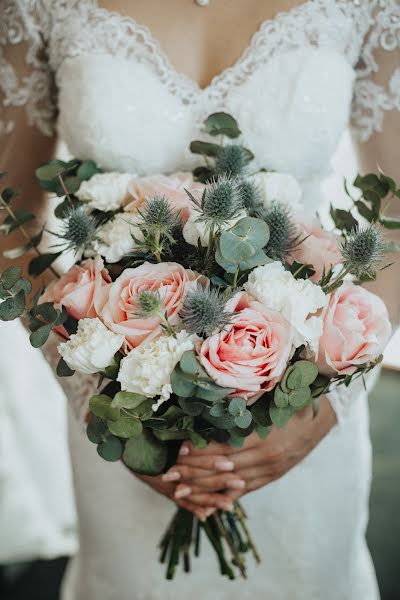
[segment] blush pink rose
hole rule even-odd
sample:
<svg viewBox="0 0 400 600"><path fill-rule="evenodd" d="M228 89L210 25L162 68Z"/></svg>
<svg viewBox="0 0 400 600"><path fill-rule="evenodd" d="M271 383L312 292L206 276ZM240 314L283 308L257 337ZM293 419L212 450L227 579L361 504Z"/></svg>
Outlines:
<svg viewBox="0 0 400 600"><path fill-rule="evenodd" d="M185 189L196 195L200 195L204 187L201 183L194 182L193 178L191 174L182 172L168 176L162 175L156 175L135 179L128 185L128 190L133 200L125 207L125 211L134 212L141 209L146 201L155 196L165 196L169 201L172 207L180 212L182 222L185 224L189 217L189 213L192 203Z"/></svg>
<svg viewBox="0 0 400 600"><path fill-rule="evenodd" d="M75 265L58 279L54 284L49 286L41 297L40 302L52 302L58 308L64 307L69 315L78 320L85 318L93 318L97 316L95 305L100 289L110 283L111 279L108 272L104 267L103 260L98 256L94 259L88 259L84 261L79 265Z"/></svg>
<svg viewBox="0 0 400 600"><path fill-rule="evenodd" d="M339 238L331 232L323 230L317 218L305 219L298 224L299 241L302 242L292 251L287 259L289 264L295 261L305 264L312 264L316 274L309 278L314 282L318 282L321 278L324 270L324 267L326 271L332 266L339 264L342 260L339 243Z"/></svg>
<svg viewBox="0 0 400 600"><path fill-rule="evenodd" d="M291 326L278 312L267 309L244 292L239 292L227 304L227 310L236 312L233 322L218 333L199 343L197 350L200 362L210 376L218 385L236 389L232 396L239 395L247 400L248 404L254 403L264 392L272 390L281 379L293 352L293 331Z"/></svg>
<svg viewBox="0 0 400 600"><path fill-rule="evenodd" d="M350 282L346 282L330 295L329 303L324 310L324 325L319 347L318 365L321 371L331 375L332 371L341 374L351 374L355 372L358 366L376 359L383 351L391 335L391 326L386 306L378 296Z"/></svg>
<svg viewBox="0 0 400 600"><path fill-rule="evenodd" d="M140 345L143 341L157 337L162 331L160 317L144 318L138 317L139 308L137 302L137 297L140 292L147 291L159 292L169 323L174 326L179 320L178 313L182 305L182 301L188 290L200 277L192 271L184 269L180 264L170 262L157 264L146 263L136 268L128 268L111 284L102 290L102 297L100 315L108 327L116 333L124 335L127 347L131 349Z"/></svg>

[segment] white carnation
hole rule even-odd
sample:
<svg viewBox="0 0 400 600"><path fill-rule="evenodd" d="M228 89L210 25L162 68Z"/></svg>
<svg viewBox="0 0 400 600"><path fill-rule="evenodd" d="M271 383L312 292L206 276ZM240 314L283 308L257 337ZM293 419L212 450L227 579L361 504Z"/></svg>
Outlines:
<svg viewBox="0 0 400 600"><path fill-rule="evenodd" d="M280 312L295 329L295 343L297 347L303 344L308 344L313 352L317 352L319 339L322 333L323 322L321 314L315 315L326 305L327 297L321 288L309 280L295 279L291 273L285 269L280 262L276 261L263 266L258 267L251 272L247 282L244 286L247 292L269 309Z"/></svg>
<svg viewBox="0 0 400 600"><path fill-rule="evenodd" d="M133 214L125 213L117 213L114 218L98 229L98 238L91 245L90 253L98 254L104 257L108 263L113 263L118 262L121 258L134 250L136 246L135 240L133 239L132 235L139 239L143 238L142 234L138 226L138 216Z"/></svg>
<svg viewBox="0 0 400 600"><path fill-rule="evenodd" d="M118 210L130 197L128 193L128 186L134 178L133 175L126 173L110 172L95 174L91 179L82 182L76 196L81 200L88 200L90 207L103 211Z"/></svg>
<svg viewBox="0 0 400 600"><path fill-rule="evenodd" d="M208 247L209 239L209 226L203 221L199 221L200 212L192 210L189 218L183 228L183 236L186 242L191 245L196 246L198 245L198 241L200 241L202 247ZM243 210L238 213L236 217L226 222L222 225L221 230L226 230L232 227L241 219L248 216L245 210Z"/></svg>
<svg viewBox="0 0 400 600"><path fill-rule="evenodd" d="M121 384L121 390L145 395L150 398L160 396L159 400L153 406L153 411L157 409L162 403L169 399L172 392L171 381L171 374L185 351L192 350L198 339L197 336L190 335L185 331L181 331L175 337L164 335L154 340L136 347L121 361L118 380Z"/></svg>
<svg viewBox="0 0 400 600"><path fill-rule="evenodd" d="M111 364L114 355L121 347L124 341L124 336L116 334L107 329L103 323L97 318L87 318L79 320L77 333L72 335L68 341L59 345L58 348L60 354L71 369L87 374L91 374L98 373Z"/></svg>
<svg viewBox="0 0 400 600"><path fill-rule="evenodd" d="M278 202L284 205L290 210L295 212L300 211L304 208L301 202L302 194L302 190L297 180L292 175L284 173L268 172L260 172L254 175L254 182L260 191L263 204L267 207L274 202Z"/></svg>

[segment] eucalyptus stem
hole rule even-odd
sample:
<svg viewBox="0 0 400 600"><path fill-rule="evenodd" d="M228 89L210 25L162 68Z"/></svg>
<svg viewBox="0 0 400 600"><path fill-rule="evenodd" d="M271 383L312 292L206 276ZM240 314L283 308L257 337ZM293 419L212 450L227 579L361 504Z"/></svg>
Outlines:
<svg viewBox="0 0 400 600"><path fill-rule="evenodd" d="M322 288L325 293L327 294L334 290L339 282L344 279L344 278L347 274L351 273L351 267L343 267L342 269L334 280L329 282L327 286Z"/></svg>
<svg viewBox="0 0 400 600"><path fill-rule="evenodd" d="M73 207L73 203L69 192L66 187L62 176L63 175L59 174L58 177L60 184L67 199L71 207Z"/></svg>
<svg viewBox="0 0 400 600"><path fill-rule="evenodd" d="M245 534L248 545L251 550L254 557L257 563L261 563L261 558L258 550L251 535L248 526L247 528L246 518L244 512L241 507L239 503L236 503L235 508L235 514L237 517Z"/></svg>
<svg viewBox="0 0 400 600"><path fill-rule="evenodd" d="M7 202L6 203L1 194L0 193L0 201L2 206L6 211L11 218L17 225L17 227L20 231L23 236L30 245L31 247L38 256L43 256L42 252L38 249L29 233L26 230L19 222L14 212ZM47 267L57 278L61 278L59 274L51 265Z"/></svg>
<svg viewBox="0 0 400 600"><path fill-rule="evenodd" d="M245 566L242 558L239 551L236 547L234 541L232 537L229 533L227 529L222 522L222 521L218 512L213 515L213 518L221 535L225 540L231 552L233 558L233 562L238 568L243 578L247 578Z"/></svg>

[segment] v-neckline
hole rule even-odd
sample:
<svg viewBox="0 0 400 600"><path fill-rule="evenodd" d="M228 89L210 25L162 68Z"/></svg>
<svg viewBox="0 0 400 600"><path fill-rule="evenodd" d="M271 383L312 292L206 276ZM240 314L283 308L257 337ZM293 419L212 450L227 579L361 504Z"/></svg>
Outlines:
<svg viewBox="0 0 400 600"><path fill-rule="evenodd" d="M232 65L226 67L220 72L213 77L207 85L203 86L191 76L180 71L171 61L167 52L161 45L148 26L140 23L131 16L103 7L98 0L92 0L94 11L100 15L108 15L125 23L133 30L140 33L149 44L162 62L164 66L175 80L181 84L188 86L191 91L200 95L204 95L209 93L221 83L225 79L227 75L239 71L242 65L253 51L256 47L265 29L279 22L284 19L295 18L310 6L317 3L322 0L306 0L300 4L285 11L278 11L274 17L262 21L260 25L252 35L247 45L238 58L234 61Z"/></svg>

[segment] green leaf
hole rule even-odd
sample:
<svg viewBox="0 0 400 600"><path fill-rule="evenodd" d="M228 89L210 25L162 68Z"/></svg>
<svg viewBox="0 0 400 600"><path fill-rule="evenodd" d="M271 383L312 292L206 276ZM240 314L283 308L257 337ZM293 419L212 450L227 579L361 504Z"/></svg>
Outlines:
<svg viewBox="0 0 400 600"><path fill-rule="evenodd" d="M381 171L379 177L381 181L382 182L387 186L390 191L395 192L396 190L396 182L391 178L387 176L382 172Z"/></svg>
<svg viewBox="0 0 400 600"><path fill-rule="evenodd" d="M355 204L360 215L364 218L370 222L371 222L375 221L379 213L380 212L377 213L371 210L363 201L360 200L355 202Z"/></svg>
<svg viewBox="0 0 400 600"><path fill-rule="evenodd" d="M30 334L30 337L29 337L31 345L35 348L38 348L44 345L48 339L53 326L52 324L48 324L42 326Z"/></svg>
<svg viewBox="0 0 400 600"><path fill-rule="evenodd" d="M117 393L111 402L111 406L114 408L118 408L135 409L147 399L147 397L143 395L130 392L122 391Z"/></svg>
<svg viewBox="0 0 400 600"><path fill-rule="evenodd" d="M253 419L255 423L263 427L267 427L267 426L271 425L271 421L269 413L269 403L266 399L266 397L263 397L253 404L250 409L252 413Z"/></svg>
<svg viewBox="0 0 400 600"><path fill-rule="evenodd" d="M243 437L234 436L232 435L229 440L229 443L233 448L240 449L242 448L245 440L245 438Z"/></svg>
<svg viewBox="0 0 400 600"><path fill-rule="evenodd" d="M76 372L70 368L62 357L61 357L57 365L56 372L56 374L60 377L67 377L71 376Z"/></svg>
<svg viewBox="0 0 400 600"><path fill-rule="evenodd" d="M208 444L206 439L204 438L199 434L195 432L190 431L189 434L190 439L194 447L198 449L202 449L206 448Z"/></svg>
<svg viewBox="0 0 400 600"><path fill-rule="evenodd" d="M388 219L390 218L380 217L379 222L386 228L392 230L400 229L400 220L398 219Z"/></svg>
<svg viewBox="0 0 400 600"><path fill-rule="evenodd" d="M178 401L182 409L187 415L192 416L200 416L203 411L204 404L195 401L189 398L188 399L184 398L179 398Z"/></svg>
<svg viewBox="0 0 400 600"><path fill-rule="evenodd" d="M278 428L283 428L287 423L292 415L294 414L295 410L292 406L282 407L278 407L271 403L269 410L271 419L274 425Z"/></svg>
<svg viewBox="0 0 400 600"><path fill-rule="evenodd" d="M48 253L40 255L32 259L29 264L28 270L29 274L33 276L37 276L41 274L63 253L58 252L56 253Z"/></svg>
<svg viewBox="0 0 400 600"><path fill-rule="evenodd" d="M207 401L216 402L221 400L234 391L234 389L230 388L223 388L211 382L205 381L197 381L197 385L194 394L196 397Z"/></svg>
<svg viewBox="0 0 400 600"><path fill-rule="evenodd" d="M191 142L190 147L190 151L195 154L205 155L211 157L217 157L220 152L221 146L213 143L196 140Z"/></svg>
<svg viewBox="0 0 400 600"><path fill-rule="evenodd" d="M163 472L166 466L168 454L167 446L155 438L152 433L144 429L140 436L128 439L126 443L122 458L123 462L136 473L152 476L156 476Z"/></svg>
<svg viewBox="0 0 400 600"><path fill-rule="evenodd" d="M218 265L222 267L227 273L236 273L238 267L237 263L232 262L226 259L225 258L220 251L218 243L217 248L215 254L215 259Z"/></svg>
<svg viewBox="0 0 400 600"><path fill-rule="evenodd" d="M262 439L262 440L266 439L271 430L271 427L265 427L258 424L257 424L255 428L256 432L260 439Z"/></svg>
<svg viewBox="0 0 400 600"><path fill-rule="evenodd" d="M3 199L5 203L9 204L12 199L18 196L18 193L16 189L11 187L8 187L3 190L1 194L2 198Z"/></svg>
<svg viewBox="0 0 400 600"><path fill-rule="evenodd" d="M71 202L68 198L66 198L61 202L59 203L55 209L54 213L55 215L58 219L62 219L66 218L71 209L72 208L84 204L84 201L72 199L72 205Z"/></svg>
<svg viewBox="0 0 400 600"><path fill-rule="evenodd" d="M43 181L50 181L62 174L65 170L66 166L66 162L55 159L56 160L52 160L38 168L35 173L38 180Z"/></svg>
<svg viewBox="0 0 400 600"><path fill-rule="evenodd" d="M229 413L233 416L238 416L242 411L246 410L246 402L243 398L235 397L237 398L233 398L229 404L228 409Z"/></svg>
<svg viewBox="0 0 400 600"><path fill-rule="evenodd" d="M98 444L105 440L107 436L107 427L104 421L95 416L92 416L87 426L86 432L89 440L94 443Z"/></svg>
<svg viewBox="0 0 400 600"><path fill-rule="evenodd" d="M289 394L282 391L281 387L279 385L275 388L274 395L274 401L276 406L280 408L288 407L289 403Z"/></svg>
<svg viewBox="0 0 400 600"><path fill-rule="evenodd" d="M21 316L25 309L25 294L23 290L20 290L16 295L8 298L0 303L0 320L5 321L10 321L16 319Z"/></svg>
<svg viewBox="0 0 400 600"><path fill-rule="evenodd" d="M90 411L96 416L105 420L111 420L116 421L120 416L120 409L115 407L111 406L111 398L103 393L99 395L95 395L91 398L89 403Z"/></svg>
<svg viewBox="0 0 400 600"><path fill-rule="evenodd" d="M210 168L206 166L198 166L200 167L196 167L193 171L193 176L195 181L200 181L198 182L206 183L211 180L214 176L215 175L214 171Z"/></svg>
<svg viewBox="0 0 400 600"><path fill-rule="evenodd" d="M10 215L6 217L6 218L0 228L1 232L2 230L5 235L11 234L10 233L22 225L31 221L35 219L34 215L23 210L15 210L14 213L15 218Z"/></svg>
<svg viewBox="0 0 400 600"><path fill-rule="evenodd" d="M240 263L240 262L250 258L256 253L255 249L251 243L238 237L233 231L224 231L221 235L219 242L219 249L223 257L227 257L230 262Z"/></svg>
<svg viewBox="0 0 400 600"><path fill-rule="evenodd" d="M32 285L31 283L28 279L24 278L20 278L12 288L10 291L14 295L18 293L21 289L27 296L32 290Z"/></svg>
<svg viewBox="0 0 400 600"><path fill-rule="evenodd" d="M304 264L297 261L293 261L289 268L289 270L296 279L307 279L311 277L311 276L315 274L315 270L311 264Z"/></svg>
<svg viewBox="0 0 400 600"><path fill-rule="evenodd" d="M102 172L100 168L97 166L95 162L88 160L90 161L84 161L79 167L77 171L77 176L78 176L80 180L85 181L83 180L88 180L94 175Z"/></svg>
<svg viewBox="0 0 400 600"><path fill-rule="evenodd" d="M233 233L241 239L249 242L257 249L261 249L269 242L270 232L268 225L261 219L254 217L244 217L235 224L229 231Z"/></svg>
<svg viewBox="0 0 400 600"><path fill-rule="evenodd" d="M183 373L183 372L178 365L174 370L171 375L171 384L173 392L178 396L186 398L192 397L196 387L193 382L191 377Z"/></svg>
<svg viewBox="0 0 400 600"><path fill-rule="evenodd" d="M261 250L259 250L250 258L244 261L239 264L239 271L248 271L254 269L255 267L264 265L273 261Z"/></svg>
<svg viewBox="0 0 400 600"><path fill-rule="evenodd" d="M143 426L140 420L128 417L123 416L116 421L108 420L108 428L111 433L119 437L126 438L136 437L142 433Z"/></svg>
<svg viewBox="0 0 400 600"><path fill-rule="evenodd" d="M330 211L330 215L335 224L336 228L347 232L351 232L355 228L358 226L358 222L351 213L350 211L342 210L344 209L334 208L331 204Z"/></svg>
<svg viewBox="0 0 400 600"><path fill-rule="evenodd" d="M37 305L33 312L34 312L35 316L39 316L49 323L53 323L56 320L58 313L54 306L52 302L42 303Z"/></svg>
<svg viewBox="0 0 400 600"><path fill-rule="evenodd" d="M106 440L100 443L97 448L97 451L100 456L107 461L111 462L115 462L121 459L122 454L123 450L123 445L118 438L119 437L109 436Z"/></svg>
<svg viewBox="0 0 400 600"><path fill-rule="evenodd" d="M22 271L21 267L17 266L12 266L3 271L0 276L0 281L2 286L5 290L9 290L15 285L22 275Z"/></svg>
<svg viewBox="0 0 400 600"><path fill-rule="evenodd" d="M64 185L69 194L74 194L78 191L81 184L81 180L79 177L75 176L70 176L72 177L67 177L62 181L64 181Z"/></svg>
<svg viewBox="0 0 400 600"><path fill-rule="evenodd" d="M225 405L222 403L218 403L214 405L213 405L210 410L210 415L214 417L220 417L224 415L226 411L225 409Z"/></svg>
<svg viewBox="0 0 400 600"><path fill-rule="evenodd" d="M235 417L235 423L239 428L243 429L247 429L247 427L249 427L252 422L252 414L249 410L245 410L239 415Z"/></svg>
<svg viewBox="0 0 400 600"><path fill-rule="evenodd" d="M305 387L299 387L292 391L289 395L289 402L291 406L297 409L303 408L309 404L311 397L311 389L307 386Z"/></svg>
<svg viewBox="0 0 400 600"><path fill-rule="evenodd" d="M206 379L210 379L204 369L199 362L196 353L193 350L187 351L183 354L179 364L180 368L184 374L195 376L202 377Z"/></svg>
<svg viewBox="0 0 400 600"><path fill-rule="evenodd" d="M241 132L235 119L230 115L224 112L218 112L212 114L206 119L205 123L205 127L208 134L212 136L225 135L233 139L239 136Z"/></svg>
<svg viewBox="0 0 400 600"><path fill-rule="evenodd" d="M301 385L307 386L314 382L318 375L318 369L315 363L305 360L299 360L294 365L297 371L301 371Z"/></svg>

